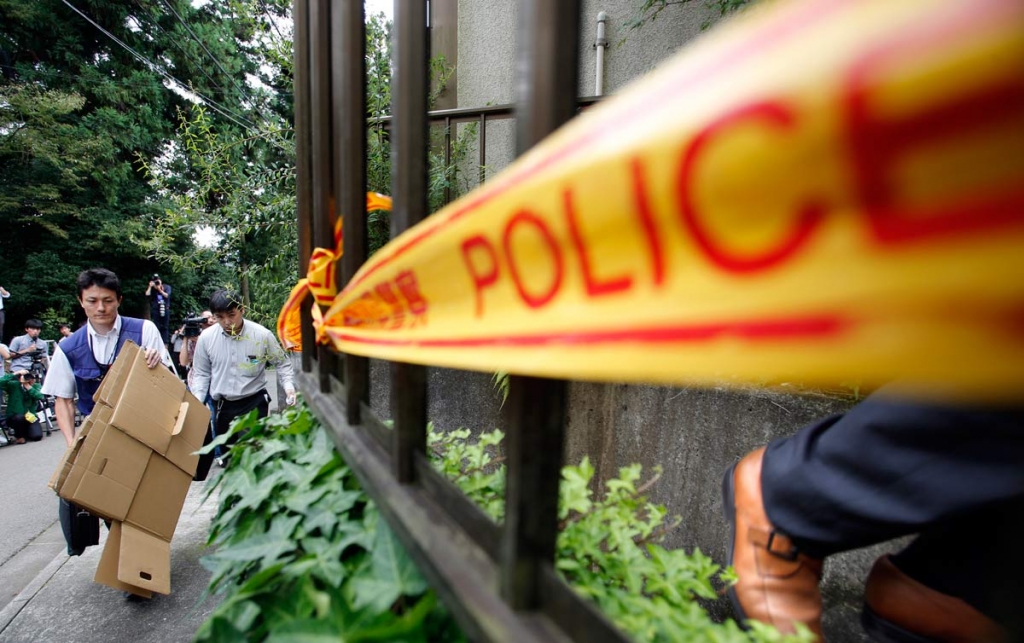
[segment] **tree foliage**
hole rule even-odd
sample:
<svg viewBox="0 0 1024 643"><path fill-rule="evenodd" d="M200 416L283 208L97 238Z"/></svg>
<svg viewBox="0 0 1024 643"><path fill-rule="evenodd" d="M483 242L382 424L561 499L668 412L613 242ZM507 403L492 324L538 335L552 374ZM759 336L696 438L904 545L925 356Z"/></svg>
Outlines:
<svg viewBox="0 0 1024 643"><path fill-rule="evenodd" d="M212 285L224 279L220 271L174 271L132 240L150 228L166 206L141 171L145 163L161 156L174 134L176 112L192 104L198 94L214 99L225 111L240 112L246 103L238 79L257 69L236 44L245 35L214 2L199 8L184 0L69 0L79 13L60 0L0 0L0 230L0 283L13 293L7 304L8 328L18 328L22 319L47 313L75 315L74 276L83 268L105 265L122 276L125 294L124 313L147 314L143 294L149 274L160 272L175 288L175 314L198 305ZM188 229L168 241L168 252L188 252L193 241ZM216 66L203 47L209 48L220 64Z"/></svg>

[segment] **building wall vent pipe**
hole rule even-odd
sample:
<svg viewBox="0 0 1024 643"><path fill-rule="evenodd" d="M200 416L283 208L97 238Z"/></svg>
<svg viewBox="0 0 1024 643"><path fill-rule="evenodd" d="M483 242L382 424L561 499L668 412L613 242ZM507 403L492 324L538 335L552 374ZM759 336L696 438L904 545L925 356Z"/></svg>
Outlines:
<svg viewBox="0 0 1024 643"><path fill-rule="evenodd" d="M606 36L606 24L608 17L607 12L601 11L597 17L597 35L595 43L596 55L595 96L599 96L603 95L604 77L604 54L608 46L608 42Z"/></svg>

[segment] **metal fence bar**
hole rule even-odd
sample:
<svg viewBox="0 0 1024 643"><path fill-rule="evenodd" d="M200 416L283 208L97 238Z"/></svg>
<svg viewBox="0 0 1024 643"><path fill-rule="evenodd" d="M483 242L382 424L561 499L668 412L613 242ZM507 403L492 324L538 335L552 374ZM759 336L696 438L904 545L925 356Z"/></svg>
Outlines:
<svg viewBox="0 0 1024 643"><path fill-rule="evenodd" d="M504 597L515 609L534 610L541 606L542 574L552 566L558 529L557 504L564 435L564 418L567 387L565 381L526 377L511 377L509 392L509 422L506 434L507 476L505 532L503 537L502 590ZM519 106L517 110L517 151L521 154L573 117L576 111L579 0L519 0L519 49L520 53Z"/></svg>
<svg viewBox="0 0 1024 643"><path fill-rule="evenodd" d="M365 31L363 2L351 0L346 2L334 2L334 10L337 15L333 24L335 48L334 98L339 126L336 131L335 147L338 166L339 195L338 204L344 217L343 232L343 253L338 272L339 284L347 284L367 258L368 250L366 211L366 128ZM344 380L347 397L346 406L349 423L359 424L362 403L369 400L369 359L347 354L344 361Z"/></svg>
<svg viewBox="0 0 1024 643"><path fill-rule="evenodd" d="M312 200L314 243L317 247L332 247L334 216L331 205L333 197L331 142L329 134L332 130L330 56L330 0L309 0L310 58L311 65L310 84L312 171ZM329 377L337 361L337 356L323 345L317 347L319 380L321 391L330 391Z"/></svg>
<svg viewBox="0 0 1024 643"><path fill-rule="evenodd" d="M438 124L449 119L453 122L474 122L482 115L486 115L489 120L499 120L515 118L516 114L514 104L502 104L479 107L457 108L430 111L427 115L428 121L432 124ZM605 99L608 96L592 96L576 98L576 104L580 111ZM368 126L381 126L388 129L394 116L389 116L376 117L368 120Z"/></svg>
<svg viewBox="0 0 1024 643"><path fill-rule="evenodd" d="M445 117L444 144L444 172L447 174L451 165L452 147L452 118ZM446 177L445 185L443 193L444 203L447 204L451 202L452 190L449 182Z"/></svg>
<svg viewBox="0 0 1024 643"><path fill-rule="evenodd" d="M393 29L396 36L394 43L395 72L392 80L393 94L393 133L394 159L401 159L400 163L392 164L394 207L391 217L391 234L394 238L423 219L427 215L428 163L428 126L426 117L429 73L429 47L426 0L409 0L397 3ZM399 483L412 483L415 479L414 455L426 451L427 401L427 372L424 366L393 362L391 366L391 380L394 424L393 462L395 475Z"/></svg>
<svg viewBox="0 0 1024 643"><path fill-rule="evenodd" d="M294 25L294 75L295 83L294 108L296 147L297 201L297 225L299 264L299 275L307 274L309 260L313 247L312 198L311 171L311 150L309 77L310 66L308 0L295 0L293 9ZM302 350L302 370L308 372L312 370L316 343L311 322L310 306L313 298L307 297L301 306Z"/></svg>
<svg viewBox="0 0 1024 643"><path fill-rule="evenodd" d="M297 380L312 410L324 423L339 450L432 587L459 623L470 641L498 643L539 643L543 641L566 641L565 637L544 617L520 617L507 607L495 591L497 569L488 554L476 545L454 521L448 507L442 504L444 497L434 497L417 485L402 485L393 476L387 451L362 427L348 424L346 411L338 396L319 392L313 377L299 373ZM597 643L601 639L592 639L587 643Z"/></svg>
<svg viewBox="0 0 1024 643"><path fill-rule="evenodd" d="M479 119L478 161L479 181L480 185L484 184L486 179L486 136L487 114L481 113Z"/></svg>
<svg viewBox="0 0 1024 643"><path fill-rule="evenodd" d="M344 383L336 380L321 358L319 373L299 372L296 382L315 414L321 419L345 459L437 593L472 641L519 643L558 641L626 643L625 637L559 578L552 564L565 400L565 382L514 377L508 406L512 417L508 430L509 487L504 528L495 523L432 466L422 444L425 427L425 387L397 364L393 395L415 399L399 403L397 430L388 429L367 405L368 373L359 374L356 359L347 355ZM297 133L300 151L306 145L307 161L299 165L298 184L309 189L311 219L307 217L315 245L329 245L333 231L332 200L345 216L345 251L340 279L348 281L366 257L365 204L365 134L362 1L296 0L297 11L296 44L308 53L303 71L296 69ZM427 129L425 73L419 91L402 79L422 69L415 55L426 56L425 7L412 1L398 3L396 77L396 114L392 121L370 125L396 128L395 232L413 224L426 210ZM578 2L536 2L524 4L531 29L546 25L528 56L531 78L523 105L547 106L523 110L532 138L519 136L522 150L575 113L574 79L564 67L575 69L575 42L562 50L557 41L564 33L575 34ZM491 115L478 110L464 122L480 119L482 131ZM304 99L309 109L305 127L300 127ZM327 48L326 31L337 49ZM544 69L556 59L555 72ZM454 117L445 124L449 137Z"/></svg>

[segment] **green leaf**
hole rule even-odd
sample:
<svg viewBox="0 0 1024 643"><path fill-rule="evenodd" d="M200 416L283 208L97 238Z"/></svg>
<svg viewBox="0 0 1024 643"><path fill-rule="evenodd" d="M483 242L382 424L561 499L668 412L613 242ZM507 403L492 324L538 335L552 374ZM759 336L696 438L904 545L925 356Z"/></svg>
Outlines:
<svg viewBox="0 0 1024 643"><path fill-rule="evenodd" d="M423 593L427 588L426 583L392 531L382 521L378 526L375 538L370 551L370 562L349 583L354 596L353 605L357 608L368 606L372 609L383 611L388 610L397 599L404 595L413 596Z"/></svg>
<svg viewBox="0 0 1024 643"><path fill-rule="evenodd" d="M275 561L286 554L295 550L295 544L289 538L278 534L266 533L246 540L221 549L207 558L218 561L235 561L244 562Z"/></svg>
<svg viewBox="0 0 1024 643"><path fill-rule="evenodd" d="M266 639L266 643L338 643L344 640L341 633L333 622L317 619L304 619L289 622L280 626Z"/></svg>

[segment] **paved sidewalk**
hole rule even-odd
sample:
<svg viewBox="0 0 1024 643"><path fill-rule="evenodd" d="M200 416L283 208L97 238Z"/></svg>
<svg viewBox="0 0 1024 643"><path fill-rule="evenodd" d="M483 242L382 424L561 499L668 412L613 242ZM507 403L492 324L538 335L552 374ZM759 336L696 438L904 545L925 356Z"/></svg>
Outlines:
<svg viewBox="0 0 1024 643"><path fill-rule="evenodd" d="M201 505L205 483L193 483L189 493L171 545L172 592L169 596L155 595L152 600L126 599L122 592L92 582L106 536L106 529L101 526L101 542L80 557L69 557L62 552L12 601L0 613L0 643L188 643L217 602L216 596L199 603L211 574L200 566L199 559L204 554L209 525L216 508L214 497Z"/></svg>

